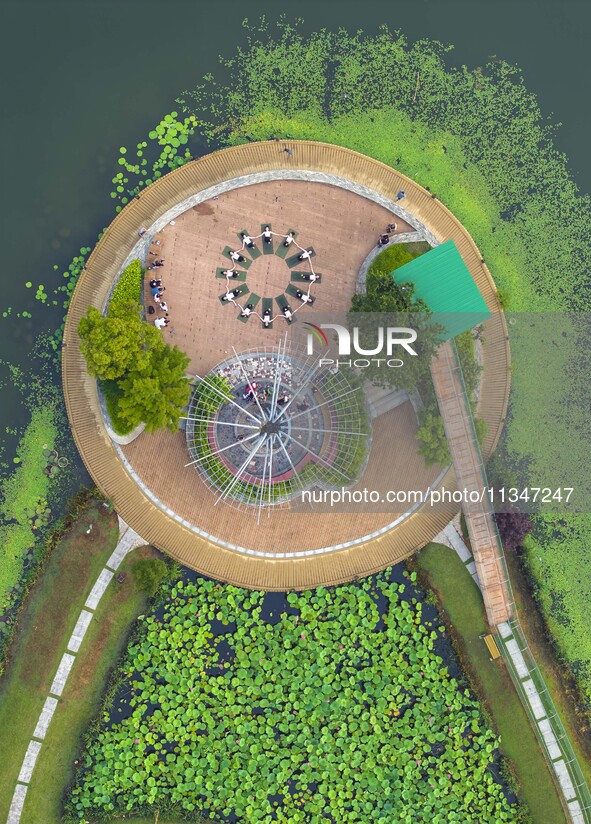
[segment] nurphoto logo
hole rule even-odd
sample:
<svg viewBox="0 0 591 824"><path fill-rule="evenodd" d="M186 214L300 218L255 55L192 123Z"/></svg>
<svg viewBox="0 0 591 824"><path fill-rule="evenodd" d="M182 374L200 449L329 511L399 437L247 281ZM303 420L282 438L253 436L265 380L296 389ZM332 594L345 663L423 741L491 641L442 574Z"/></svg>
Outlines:
<svg viewBox="0 0 591 824"><path fill-rule="evenodd" d="M394 352L399 353L400 350L394 347L401 347L408 355L415 356L419 355L411 345L417 340L417 331L408 327L377 327L377 343L371 348L363 347L360 342L360 331L358 327L349 330L341 324L323 323L319 326L306 322L305 327L309 330L307 336L307 354L311 356L314 352L314 340L328 348L329 342L325 330L331 330L337 334L338 359L321 358L320 365L333 366L337 369L341 366L347 366L357 368L366 368L373 364L396 368L403 367L404 361L399 357L393 357ZM355 355L364 356L351 358L352 350ZM349 360L341 360L342 357L349 357ZM382 355L382 357L366 357Z"/></svg>

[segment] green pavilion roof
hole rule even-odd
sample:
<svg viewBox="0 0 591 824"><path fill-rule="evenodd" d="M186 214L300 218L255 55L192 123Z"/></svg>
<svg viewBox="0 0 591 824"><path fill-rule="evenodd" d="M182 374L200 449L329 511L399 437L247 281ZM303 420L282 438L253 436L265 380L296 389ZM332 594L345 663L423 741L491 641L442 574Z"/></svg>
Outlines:
<svg viewBox="0 0 591 824"><path fill-rule="evenodd" d="M444 339L449 339L487 320L491 315L481 294L459 252L454 241L449 240L397 269L392 273L396 283L412 282L415 286L415 294L427 303L435 317L434 319L446 329Z"/></svg>

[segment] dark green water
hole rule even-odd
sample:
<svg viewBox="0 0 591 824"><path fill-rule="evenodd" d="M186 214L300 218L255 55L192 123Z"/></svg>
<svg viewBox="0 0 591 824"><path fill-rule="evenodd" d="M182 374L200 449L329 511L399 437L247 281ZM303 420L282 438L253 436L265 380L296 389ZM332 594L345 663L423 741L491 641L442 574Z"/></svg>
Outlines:
<svg viewBox="0 0 591 824"><path fill-rule="evenodd" d="M109 193L119 146L134 146L171 107L177 93L194 85L205 72L216 69L218 53L230 54L235 43L243 41L242 19L266 15L273 20L281 13L303 17L305 31L324 27L375 30L382 21L402 30L410 40L429 37L456 45L449 62L480 65L492 54L522 66L527 87L536 94L546 116L563 124L556 137L557 146L568 154L574 174L582 190L591 191L591 159L588 147L591 116L587 85L591 68L591 4L583 1L503 0L416 0L312 2L285 4L258 1L206 3L196 0L157 2L129 0L68 0L61 2L23 0L2 4L3 41L0 53L3 82L0 152L2 167L2 304L32 311L33 320L0 321L0 356L25 365L33 334L55 324L59 313L41 306L23 283L44 283L48 292L62 277L51 269L54 263L66 264L82 245L90 244L114 213ZM22 415L17 394L4 386L0 408L0 433Z"/></svg>

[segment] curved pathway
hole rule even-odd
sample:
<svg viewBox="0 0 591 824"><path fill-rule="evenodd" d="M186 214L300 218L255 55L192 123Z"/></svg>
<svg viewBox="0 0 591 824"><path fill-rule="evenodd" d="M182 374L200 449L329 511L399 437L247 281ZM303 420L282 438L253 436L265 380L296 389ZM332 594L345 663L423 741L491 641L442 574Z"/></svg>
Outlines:
<svg viewBox="0 0 591 824"><path fill-rule="evenodd" d="M7 818L7 824L19 824L28 789L32 778L35 765L54 713L83 641L85 635L103 595L117 570L128 553L146 542L119 517L119 540L117 545L96 580L79 615L75 626L58 667L23 760Z"/></svg>

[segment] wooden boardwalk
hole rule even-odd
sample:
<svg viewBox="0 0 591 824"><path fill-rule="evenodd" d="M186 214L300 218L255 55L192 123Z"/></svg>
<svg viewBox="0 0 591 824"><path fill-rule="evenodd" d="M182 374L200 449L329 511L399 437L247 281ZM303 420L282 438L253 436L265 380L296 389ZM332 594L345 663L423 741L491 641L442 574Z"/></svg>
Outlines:
<svg viewBox="0 0 591 824"><path fill-rule="evenodd" d="M460 369L456 362L452 343L448 341L439 347L438 356L433 359L431 371L459 489L481 495L487 486L480 450L472 422L472 414L463 387ZM487 493L482 495L482 499L477 503L471 502L464 506L464 512L489 623L493 628L511 618L511 602L502 553L502 547L498 538Z"/></svg>
<svg viewBox="0 0 591 824"><path fill-rule="evenodd" d="M139 200L132 200L107 228L90 257L73 294L64 330L62 371L65 400L72 431L81 455L94 481L114 503L121 515L144 539L203 574L241 586L277 590L338 583L382 569L405 558L433 538L459 509L456 505L441 513L423 507L392 529L367 542L328 553L269 558L255 557L212 542L192 528L194 523L181 520L138 485L132 469L126 465L106 431L99 405L96 382L87 374L77 335L78 322L90 304L103 310L114 280L138 239L138 227L150 227L179 202L218 183L256 173L278 171L286 178L303 170L343 178L392 200L401 187L406 191L403 209L426 225L440 241L453 239L493 315L485 325L483 349L484 367L478 413L488 424L488 434L483 449L485 455L492 453L503 427L508 402L510 361L507 331L492 279L472 238L443 204L423 188L385 164L339 146L305 141L293 142L293 154L289 156L279 150L275 141L244 145L213 153L165 175L141 193ZM441 481L448 488L455 488L455 475L452 467ZM374 238L368 238L362 257L367 254ZM236 518L238 513L231 511L227 517Z"/></svg>

